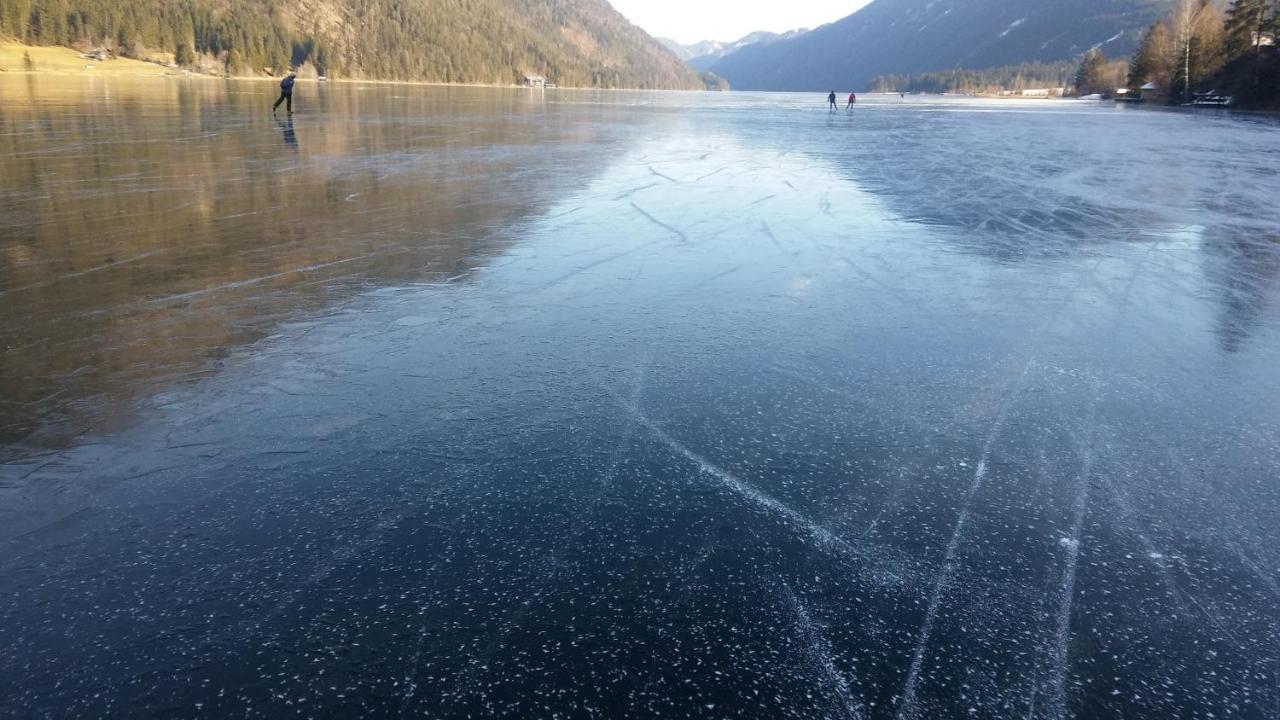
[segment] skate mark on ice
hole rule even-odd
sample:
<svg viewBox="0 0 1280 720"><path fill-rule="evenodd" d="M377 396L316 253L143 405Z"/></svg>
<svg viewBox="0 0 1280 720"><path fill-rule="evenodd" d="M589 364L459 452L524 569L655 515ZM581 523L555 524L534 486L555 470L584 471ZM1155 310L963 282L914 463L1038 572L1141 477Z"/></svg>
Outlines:
<svg viewBox="0 0 1280 720"><path fill-rule="evenodd" d="M1175 605L1179 616L1184 619L1192 614L1184 601L1184 594L1173 575L1165 559L1165 554L1159 550L1147 534L1137 527L1137 516L1126 494L1114 483L1104 477L1101 485L1110 493L1112 500L1122 519L1127 520L1130 526L1125 528L1138 542L1145 558L1156 567L1169 598Z"/></svg>
<svg viewBox="0 0 1280 720"><path fill-rule="evenodd" d="M728 168L726 167L721 167L721 168L701 176L695 179L693 183L697 183L709 178L710 178L723 172Z"/></svg>
<svg viewBox="0 0 1280 720"><path fill-rule="evenodd" d="M1081 468L1076 480L1076 494L1073 504L1073 516L1070 536L1062 540L1067 552L1061 584L1053 651L1053 674L1051 691L1047 701L1049 717L1055 720L1066 720L1068 715L1066 684L1070 669L1070 646L1074 599L1084 524L1088 512L1089 488L1096 457L1094 429L1096 421L1097 391L1096 382L1092 400L1088 424L1087 437L1083 443Z"/></svg>
<svg viewBox="0 0 1280 720"><path fill-rule="evenodd" d="M813 620L804 604L787 583L783 582L781 586L781 593L794 619L807 660L818 670L838 701L835 707L838 716L847 720L861 720L864 716L860 702L853 696L846 678L836 665L830 642L821 626Z"/></svg>
<svg viewBox="0 0 1280 720"><path fill-rule="evenodd" d="M880 507L875 516L865 529L860 533L858 538L860 543L873 534L887 513L898 508L907 486L905 468L900 468L896 474L888 495Z"/></svg>
<svg viewBox="0 0 1280 720"><path fill-rule="evenodd" d="M577 213L585 209L585 206L579 206L572 209L548 217L547 220L552 221L560 219Z"/></svg>
<svg viewBox="0 0 1280 720"><path fill-rule="evenodd" d="M172 295L145 301L146 305L154 305L190 299L223 291L256 285L271 280L295 274L300 274L356 262L371 257L372 255L359 256L336 261L292 269L255 278L225 284L191 292Z"/></svg>
<svg viewBox="0 0 1280 720"><path fill-rule="evenodd" d="M517 295L526 292L540 292L550 289L567 281L581 274L602 266L622 259L655 245L657 241L653 241L604 257L573 269L527 291L520 291Z"/></svg>
<svg viewBox="0 0 1280 720"><path fill-rule="evenodd" d="M1254 573L1269 591L1275 600L1280 601L1280 587L1275 578L1255 561L1237 541L1232 540L1228 543L1234 553L1244 566Z"/></svg>
<svg viewBox="0 0 1280 720"><path fill-rule="evenodd" d="M641 186L624 192L618 195L614 199L615 201L619 201L627 199L636 194L646 190L661 186L663 183L653 183Z"/></svg>
<svg viewBox="0 0 1280 720"><path fill-rule="evenodd" d="M705 279L695 283L686 291L689 292L704 288L714 283L719 280L741 271L743 265L738 265L723 271Z"/></svg>
<svg viewBox="0 0 1280 720"><path fill-rule="evenodd" d="M973 501L984 485L992 452L1010 411L1023 392L1031 370L1037 362L1038 349L1028 358L1016 380L1001 402L997 415L985 440L977 469L962 502L960 513L950 538L933 588L900 702L897 718L901 720L915 720L918 716L916 696L925 654L936 623L939 606L955 568L955 556L971 514ZM1043 336L1050 332L1061 316L1072 303L1079 288L1077 284L1037 335ZM1102 262L1100 259L1090 271L1090 275L1095 275Z"/></svg>
<svg viewBox="0 0 1280 720"><path fill-rule="evenodd" d="M675 235L684 244L689 244L690 240L687 234L680 230L658 219L632 201L631 207L652 223L662 228Z"/></svg>
<svg viewBox="0 0 1280 720"><path fill-rule="evenodd" d="M546 589L549 595L564 584L557 582L564 573L562 559L579 542L578 538L589 525L604 498L613 488L627 450L635 435L636 424L628 422L624 427L622 436L609 454L606 468L601 475L595 491L578 503L572 515L574 520L561 537L539 561L541 572L523 589L524 595L533 598L522 603L503 620L483 648L471 658L472 662L456 676L447 697L460 698L473 683L477 672L486 669L489 662L502 646L503 642L521 627L521 621L532 613L539 605L538 600ZM632 383L630 401L637 404L642 396L650 362L646 359L637 368ZM429 625L424 622L420 632L425 636Z"/></svg>
<svg viewBox="0 0 1280 720"><path fill-rule="evenodd" d="M985 440L979 463L962 503L960 514L948 543L943 562L936 579L902 696L897 717L901 720L913 720L917 717L916 694L926 650L936 622L939 604L954 571L956 553L972 510L972 503L985 481L989 462L995 443L1001 432L1010 410L1022 393L1031 370L1036 363L1037 355L1033 354L1024 365L1020 374L1002 402L994 422ZM1076 286L1038 334L1046 335L1057 322L1062 313L1071 305L1078 290ZM1095 275L1102 262L1100 259L1090 271L1090 275Z"/></svg>
<svg viewBox="0 0 1280 720"><path fill-rule="evenodd" d="M856 554L848 544L812 520L748 482L742 480L682 444L646 415L638 403L630 404L606 388L624 408L628 410L635 422L646 429L678 456L682 457L694 464L701 473L712 478L729 491L769 514L774 516L788 526L811 538L819 547L845 555Z"/></svg>
<svg viewBox="0 0 1280 720"><path fill-rule="evenodd" d="M787 251L782 245L773 231L766 221L762 220L761 223L762 231L774 245L780 253L794 257L799 255L799 251Z"/></svg>
<svg viewBox="0 0 1280 720"><path fill-rule="evenodd" d="M1013 388L1006 394L984 443L981 455L973 479L966 491L958 518L945 550L942 564L935 580L903 690L900 707L896 717L900 720L915 720L919 717L916 705L916 695L924 660L936 622L942 598L949 586L956 562L955 557L971 514L973 501L984 485L988 472L989 463L995 444L1001 433L1009 412L1024 388L1026 380L1035 361L1034 356L1025 365Z"/></svg>
<svg viewBox="0 0 1280 720"><path fill-rule="evenodd" d="M652 174L656 176L664 179L672 183L678 183L679 181L671 177L660 172L651 166L650 165L649 170Z"/></svg>
<svg viewBox="0 0 1280 720"><path fill-rule="evenodd" d="M0 291L0 297L13 293L50 286L63 281L88 275L140 261L144 259L168 252L168 249L158 249L121 260L108 263L81 271L74 272L59 276L35 283Z"/></svg>

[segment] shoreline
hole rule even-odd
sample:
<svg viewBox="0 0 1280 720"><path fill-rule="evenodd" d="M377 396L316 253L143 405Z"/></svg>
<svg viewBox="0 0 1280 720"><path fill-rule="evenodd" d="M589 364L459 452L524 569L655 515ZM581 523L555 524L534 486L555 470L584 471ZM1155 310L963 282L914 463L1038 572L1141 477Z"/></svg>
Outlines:
<svg viewBox="0 0 1280 720"><path fill-rule="evenodd" d="M211 74L163 64L155 61L121 57L115 57L109 60L96 60L84 57L80 51L64 46L50 46L28 45L10 40L0 40L0 76L44 76L89 78L103 76L118 78L153 78L279 82L282 76ZM297 77L298 83L333 83L500 89L540 89L517 84L475 83L458 83L430 81L350 78L329 78L322 81L314 77ZM553 89L564 90L635 91L641 88L599 88L562 85ZM678 92L701 93L710 91L697 89L649 89L654 92ZM22 57L26 54L32 55L34 69L24 69Z"/></svg>
<svg viewBox="0 0 1280 720"><path fill-rule="evenodd" d="M4 39L0 44L0 76L108 78L144 78L270 82L278 83L281 77L258 75L218 75L179 68L153 61L121 57L101 61L83 57L79 50L63 46L34 46ZM298 82L313 84L354 84L416 87L547 90L517 84L461 83L403 80L350 78L332 78L326 79L298 77ZM1070 97L1036 97L982 94L952 94L906 93L908 97L977 99L1013 102L1059 102L1079 99ZM730 89L725 91L686 89L600 88L590 87L559 86L556 90L616 92L728 93L775 92L781 94L806 94L806 91L751 91ZM1280 108L1233 107L1217 108L1193 108L1152 104L1147 107L1163 109L1224 110L1234 113L1272 117L1280 115ZM21 57L28 52L33 55L35 69L16 69L5 64L21 66ZM901 95L897 92L862 92L867 97L891 97Z"/></svg>

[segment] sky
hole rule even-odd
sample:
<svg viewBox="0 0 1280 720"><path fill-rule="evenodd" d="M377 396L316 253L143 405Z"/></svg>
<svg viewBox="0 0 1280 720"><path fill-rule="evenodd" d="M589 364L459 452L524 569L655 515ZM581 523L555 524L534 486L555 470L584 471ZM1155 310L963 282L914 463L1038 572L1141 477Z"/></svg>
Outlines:
<svg viewBox="0 0 1280 720"><path fill-rule="evenodd" d="M847 16L866 4L869 0L796 0L760 2L756 0L610 0L614 6L630 20L654 36L669 38L688 44L704 40L732 41L755 31L782 32L799 28L812 28Z"/></svg>

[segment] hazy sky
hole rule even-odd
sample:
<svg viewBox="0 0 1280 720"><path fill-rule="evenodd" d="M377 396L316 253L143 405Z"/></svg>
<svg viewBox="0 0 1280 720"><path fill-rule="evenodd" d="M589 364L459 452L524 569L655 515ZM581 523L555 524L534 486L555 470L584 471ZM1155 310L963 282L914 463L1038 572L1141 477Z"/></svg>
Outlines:
<svg viewBox="0 0 1280 720"><path fill-rule="evenodd" d="M754 31L764 30L778 32L805 27L810 28L842 18L866 4L870 0L794 0L761 2L757 0L610 0L615 7L633 22L655 36L668 37L684 43L691 43L703 40L732 41Z"/></svg>

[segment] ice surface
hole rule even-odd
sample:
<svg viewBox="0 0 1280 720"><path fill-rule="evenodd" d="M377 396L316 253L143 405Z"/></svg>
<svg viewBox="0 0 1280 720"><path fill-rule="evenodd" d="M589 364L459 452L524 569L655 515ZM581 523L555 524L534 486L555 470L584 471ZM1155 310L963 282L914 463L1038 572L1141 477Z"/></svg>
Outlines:
<svg viewBox="0 0 1280 720"><path fill-rule="evenodd" d="M869 98L852 117L826 113L824 96L520 92L343 85L302 88L294 121L272 121L264 88L254 83L0 80L0 668L0 714L9 717L243 717L1273 718L1280 714L1280 304L1279 128L1273 120L1075 104Z"/></svg>

